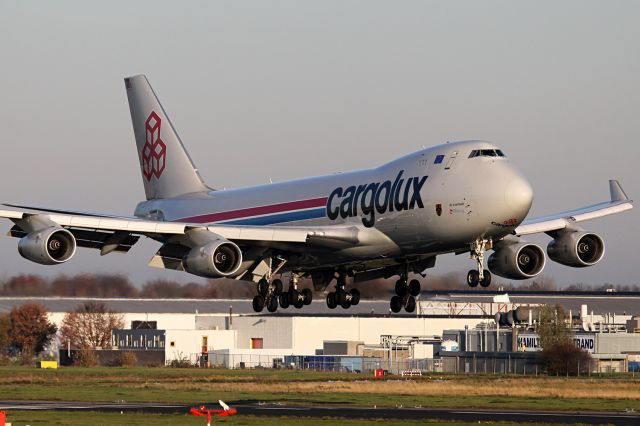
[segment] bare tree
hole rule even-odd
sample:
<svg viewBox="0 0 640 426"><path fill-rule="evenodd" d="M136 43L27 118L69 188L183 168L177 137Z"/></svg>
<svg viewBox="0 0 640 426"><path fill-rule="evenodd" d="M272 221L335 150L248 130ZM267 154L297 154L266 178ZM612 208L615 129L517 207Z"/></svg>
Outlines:
<svg viewBox="0 0 640 426"><path fill-rule="evenodd" d="M67 313L63 319L60 334L62 343L69 342L72 347L82 349L107 348L111 348L111 331L114 329L120 329L124 327L124 319L123 315L110 311L108 311L104 303L91 301L81 305L73 312Z"/></svg>

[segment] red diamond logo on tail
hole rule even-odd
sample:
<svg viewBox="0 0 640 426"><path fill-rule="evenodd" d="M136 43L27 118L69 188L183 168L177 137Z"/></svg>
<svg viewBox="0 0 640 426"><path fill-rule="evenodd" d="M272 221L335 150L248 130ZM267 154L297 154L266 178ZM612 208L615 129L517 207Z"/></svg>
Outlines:
<svg viewBox="0 0 640 426"><path fill-rule="evenodd" d="M151 181L152 177L160 178L166 166L166 146L161 137L161 119L153 110L148 117L145 124L145 143L142 149L142 172L147 181Z"/></svg>

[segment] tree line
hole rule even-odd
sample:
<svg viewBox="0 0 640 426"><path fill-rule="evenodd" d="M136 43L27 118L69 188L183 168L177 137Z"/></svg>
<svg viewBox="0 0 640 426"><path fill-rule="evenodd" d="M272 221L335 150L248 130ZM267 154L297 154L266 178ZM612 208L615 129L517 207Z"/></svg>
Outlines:
<svg viewBox="0 0 640 426"><path fill-rule="evenodd" d="M255 293L255 285L247 282L228 279L209 280L203 283L189 282L185 283L173 280L150 280L140 286L134 285L126 275L118 274L93 274L61 275L51 278L45 278L38 275L25 274L11 277L0 281L0 296L31 297L57 296L62 297L119 298L201 298L205 299L228 298L251 298ZM559 287L551 276L541 275L533 279L523 282L503 281L496 276L488 290L535 290L600 291L612 289L616 291L640 291L640 285L623 285L607 284L589 285L580 283ZM425 278L417 277L421 282L423 290L468 290L464 274L459 272L437 275L429 275ZM356 284L361 293L361 298L385 298L394 293L395 278L374 280ZM314 289L310 279L303 279L300 283L301 288ZM282 281L287 282L286 276ZM482 291L482 287L475 290Z"/></svg>

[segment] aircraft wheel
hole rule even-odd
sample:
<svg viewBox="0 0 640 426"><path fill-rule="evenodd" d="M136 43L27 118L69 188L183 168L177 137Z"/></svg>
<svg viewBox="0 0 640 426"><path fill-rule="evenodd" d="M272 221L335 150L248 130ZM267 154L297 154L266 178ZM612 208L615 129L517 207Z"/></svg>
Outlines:
<svg viewBox="0 0 640 426"><path fill-rule="evenodd" d="M398 296L403 297L406 295L408 290L406 281L402 279L400 279L396 282L395 287L395 291Z"/></svg>
<svg viewBox="0 0 640 426"><path fill-rule="evenodd" d="M342 305L346 300L346 293L344 290L340 289L336 291L336 298L337 304Z"/></svg>
<svg viewBox="0 0 640 426"><path fill-rule="evenodd" d="M287 292L280 294L279 299L280 304L281 308L286 309L290 306L289 297L289 293Z"/></svg>
<svg viewBox="0 0 640 426"><path fill-rule="evenodd" d="M272 283L274 292L274 294L278 295L282 293L283 288L283 284L281 280L279 279L274 279Z"/></svg>
<svg viewBox="0 0 640 426"><path fill-rule="evenodd" d="M351 306L351 301L345 299L341 304L341 307L344 309L349 309Z"/></svg>
<svg viewBox="0 0 640 426"><path fill-rule="evenodd" d="M358 304L360 300L360 294L359 290L355 289L351 289L350 291L351 299L350 303L354 306L358 305Z"/></svg>
<svg viewBox="0 0 640 426"><path fill-rule="evenodd" d="M411 313L415 311L416 307L416 301L414 297L413 296L409 296L406 302L405 307L405 311L409 313Z"/></svg>
<svg viewBox="0 0 640 426"><path fill-rule="evenodd" d="M304 302L300 300L296 300L293 304L293 305L296 309L300 309L304 306Z"/></svg>
<svg viewBox="0 0 640 426"><path fill-rule="evenodd" d="M421 288L420 283L418 280L414 279L409 282L408 287L409 294L412 296L417 296L420 294Z"/></svg>
<svg viewBox="0 0 640 426"><path fill-rule="evenodd" d="M486 288L487 287L491 284L491 279L492 279L490 271L486 270L484 270L483 273L483 278L481 282L480 280L480 284L481 286Z"/></svg>
<svg viewBox="0 0 640 426"><path fill-rule="evenodd" d="M303 300L304 305L308 305L311 304L313 297L311 290L307 288L306 288L302 290Z"/></svg>
<svg viewBox="0 0 640 426"><path fill-rule="evenodd" d="M253 310L256 312L261 312L264 308L265 300L263 296L261 295L255 295L253 299L252 304Z"/></svg>
<svg viewBox="0 0 640 426"><path fill-rule="evenodd" d="M337 300L336 293L332 292L331 292L327 294L326 299L327 307L330 309L335 309L337 306Z"/></svg>
<svg viewBox="0 0 640 426"><path fill-rule="evenodd" d="M269 285L269 282L264 278L263 278L259 280L257 284L257 288L258 294L263 296L267 294Z"/></svg>
<svg viewBox="0 0 640 426"><path fill-rule="evenodd" d="M277 311L278 307L278 301L277 297L271 297L268 302L267 305L267 310L272 313Z"/></svg>
<svg viewBox="0 0 640 426"><path fill-rule="evenodd" d="M467 275L467 284L471 287L477 287L479 283L479 274L477 270L470 270Z"/></svg>
<svg viewBox="0 0 640 426"><path fill-rule="evenodd" d="M402 298L396 295L391 298L390 305L391 311L395 313L399 313L402 308L403 303L402 302Z"/></svg>

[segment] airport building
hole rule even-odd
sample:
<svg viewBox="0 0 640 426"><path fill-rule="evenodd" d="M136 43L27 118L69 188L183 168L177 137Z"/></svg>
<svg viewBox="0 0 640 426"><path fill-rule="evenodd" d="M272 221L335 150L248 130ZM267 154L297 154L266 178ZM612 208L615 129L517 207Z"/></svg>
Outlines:
<svg viewBox="0 0 640 426"><path fill-rule="evenodd" d="M233 368L267 367L326 368L362 371L385 369L404 371L425 370L469 372L512 371L532 372L539 347L538 337L525 326L503 325L500 320L523 310L528 312L543 304L562 304L579 328L575 335L577 342L597 360L596 371L626 371L638 368L640 359L640 316L640 293L514 293L507 295L494 292L425 293L421 296L415 314L390 314L388 301L363 301L348 310L329 310L324 301L316 301L300 310L292 309L256 314L247 300L214 300L98 299L110 309L123 314L126 329L112 331L112 348L104 351L107 360L119 351L134 351L141 365L180 363ZM73 298L0 298L0 312L8 312L13 306L32 302L43 303L50 312L51 320L60 326L64 315L88 300ZM54 350L61 354L61 362L74 348L59 340Z"/></svg>

